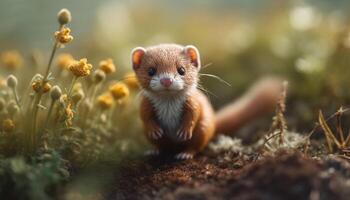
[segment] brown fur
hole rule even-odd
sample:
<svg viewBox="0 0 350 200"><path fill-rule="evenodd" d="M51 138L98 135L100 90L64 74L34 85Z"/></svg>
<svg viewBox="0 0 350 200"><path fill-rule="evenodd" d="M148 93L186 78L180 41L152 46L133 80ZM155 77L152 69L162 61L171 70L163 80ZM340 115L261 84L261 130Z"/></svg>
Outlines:
<svg viewBox="0 0 350 200"><path fill-rule="evenodd" d="M214 112L210 104L207 99L203 93L197 90L195 94L186 100L185 107L182 120L182 125L180 129L186 130L187 134L191 134L192 136L190 140L179 142L175 142L165 134L159 139L154 139L149 135L150 131L160 128L157 124L157 119L155 115L153 107L151 103L148 99L144 97L141 104L141 118L144 124L146 136L150 142L163 152L174 153L184 152L189 152L194 154L202 150L214 135L215 131L215 123L214 125L215 117Z"/></svg>
<svg viewBox="0 0 350 200"><path fill-rule="evenodd" d="M146 90L149 90L150 77L146 74L149 67L157 67L157 74L164 72L176 72L177 66L182 66L186 68L186 75L184 80L187 86L189 86L198 81L198 72L196 68L192 67L188 57L182 50L183 48L182 46L173 44L164 44L160 45L147 48L147 53L141 57L141 66L134 70L137 76L139 82L142 88Z"/></svg>
<svg viewBox="0 0 350 200"><path fill-rule="evenodd" d="M157 68L157 74L166 72L175 74L177 69L180 65L186 69L186 73L182 78L185 84L183 91L177 91L176 94L166 93L166 95L173 95L173 98L179 98L179 95L186 95L182 113L178 113L181 117L181 124L178 131L182 131L188 140L182 141L175 141L167 136L164 132L157 117L154 106L148 97L143 96L141 104L141 118L144 124L146 136L152 144L156 146L160 151L172 153L176 153L185 152L193 155L203 149L213 137L215 133L231 133L244 124L273 108L281 90L281 82L277 80L266 80L258 83L243 97L236 102L226 107L215 115L211 104L207 98L202 92L195 88L189 93L190 88L198 82L198 72L200 67L200 63L198 51L193 46L186 52L186 47L170 44L172 45L161 45L150 47L146 49L135 49L132 54L133 65L137 77L144 91L147 91L161 98L164 92L151 91L150 84L151 77L146 73L151 66ZM161 138L155 139L151 135L155 131L163 131Z"/></svg>

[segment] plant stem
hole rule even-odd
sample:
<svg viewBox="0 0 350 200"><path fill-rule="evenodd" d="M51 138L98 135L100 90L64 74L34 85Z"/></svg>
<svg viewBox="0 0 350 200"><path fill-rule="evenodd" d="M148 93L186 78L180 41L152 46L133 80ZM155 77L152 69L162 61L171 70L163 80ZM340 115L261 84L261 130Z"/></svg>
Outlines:
<svg viewBox="0 0 350 200"><path fill-rule="evenodd" d="M97 127L97 125L100 119L101 115L103 112L101 109L97 109L96 116L94 116L94 117L91 124L92 126L93 127Z"/></svg>
<svg viewBox="0 0 350 200"><path fill-rule="evenodd" d="M70 100L73 88L78 78L79 77L74 76L71 83L67 96L67 101L69 101Z"/></svg>
<svg viewBox="0 0 350 200"><path fill-rule="evenodd" d="M100 84L96 84L98 85L95 85L92 92L91 97L89 101L89 104L90 102L92 106L93 105L95 101L97 91L100 87ZM85 120L87 120L91 117L89 116L90 114L90 109L89 109L86 114ZM85 123L84 121L83 123ZM84 126L85 128L85 125Z"/></svg>
<svg viewBox="0 0 350 200"><path fill-rule="evenodd" d="M42 89L41 89L36 96L34 101L32 114L33 112L32 120L33 120L29 138L30 138L30 144L29 151L31 152L35 150L37 140L36 136L36 132L37 126L36 128L37 119L37 115L39 107L38 106L40 103L43 93ZM55 41L49 60L46 71L44 77L42 81L41 88L43 88L47 82L53 60L57 49L58 49L59 43L56 41ZM59 29L62 29L63 26L61 24Z"/></svg>
<svg viewBox="0 0 350 200"><path fill-rule="evenodd" d="M30 146L29 149L31 153L32 151L36 145L36 138L35 140L36 132L36 127L37 119L36 121L38 111L41 98L42 94L42 92L39 92L35 97L33 105L33 116L32 120L33 120L30 134L29 138L30 144Z"/></svg>
<svg viewBox="0 0 350 200"><path fill-rule="evenodd" d="M21 113L21 106L19 100L18 94L16 88L12 88L14 96L16 103L20 110Z"/></svg>
<svg viewBox="0 0 350 200"><path fill-rule="evenodd" d="M96 85L93 89L93 91L91 97L91 102L93 102L96 96L96 93L100 86L100 84Z"/></svg>
<svg viewBox="0 0 350 200"><path fill-rule="evenodd" d="M66 110L71 103L70 100L71 102L71 97L73 89L73 88L75 84L78 79L78 77L76 76L74 76L71 82L70 87L67 94L67 101L65 105L64 106ZM68 126L67 122L65 119L66 126Z"/></svg>
<svg viewBox="0 0 350 200"><path fill-rule="evenodd" d="M58 45L59 45L57 41L56 41L54 45L53 49L51 53L49 61L46 72L45 73L42 83L42 87L46 84L50 71L54 57L57 49L58 49Z"/></svg>
<svg viewBox="0 0 350 200"><path fill-rule="evenodd" d="M111 128L112 124L112 119L115 111L118 107L117 106L117 102L114 102L111 108L108 113L107 120L107 127L110 128Z"/></svg>
<svg viewBox="0 0 350 200"><path fill-rule="evenodd" d="M52 112L55 102L55 100L52 100L49 108L45 123L44 128L45 130L48 126L50 117L51 117Z"/></svg>
<svg viewBox="0 0 350 200"><path fill-rule="evenodd" d="M87 104L85 104L83 112L82 117L80 120L80 125L81 123L82 130L86 130L85 129L87 122L91 107L92 107L91 104L90 100L88 99L86 99Z"/></svg>

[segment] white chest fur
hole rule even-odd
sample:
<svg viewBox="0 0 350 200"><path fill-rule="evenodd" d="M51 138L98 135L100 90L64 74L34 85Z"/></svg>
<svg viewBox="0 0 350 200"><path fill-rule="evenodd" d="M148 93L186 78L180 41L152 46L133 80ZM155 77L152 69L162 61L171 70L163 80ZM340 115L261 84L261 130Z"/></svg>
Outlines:
<svg viewBox="0 0 350 200"><path fill-rule="evenodd" d="M186 95L182 95L178 97L167 98L154 96L149 94L146 94L146 96L152 103L156 113L157 118L161 126L165 131L165 132L168 136L172 138L176 138L176 133L179 128L180 125L183 112L184 103L186 98Z"/></svg>

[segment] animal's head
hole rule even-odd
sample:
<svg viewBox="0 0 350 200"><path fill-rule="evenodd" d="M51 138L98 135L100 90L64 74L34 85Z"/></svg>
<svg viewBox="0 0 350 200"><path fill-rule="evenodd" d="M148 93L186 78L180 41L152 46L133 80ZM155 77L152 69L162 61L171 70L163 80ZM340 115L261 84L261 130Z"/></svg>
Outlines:
<svg viewBox="0 0 350 200"><path fill-rule="evenodd" d="M166 95L177 94L188 90L197 86L198 77L198 73L200 69L200 56L197 48L191 45L183 46L172 44L163 44L161 45L153 46L148 48L138 47L133 50L131 56L133 69L142 88L142 89L155 94L162 94Z"/></svg>

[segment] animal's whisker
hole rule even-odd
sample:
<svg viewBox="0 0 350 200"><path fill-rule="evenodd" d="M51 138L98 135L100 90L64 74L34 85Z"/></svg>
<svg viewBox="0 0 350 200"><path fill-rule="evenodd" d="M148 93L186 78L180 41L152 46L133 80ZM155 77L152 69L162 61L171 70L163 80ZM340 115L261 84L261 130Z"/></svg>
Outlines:
<svg viewBox="0 0 350 200"><path fill-rule="evenodd" d="M218 96L204 87L204 86L199 83L197 84L197 88L206 93L206 95L210 94L211 95L217 98L218 98Z"/></svg>
<svg viewBox="0 0 350 200"><path fill-rule="evenodd" d="M205 65L200 68L204 69L208 67L214 63L209 63Z"/></svg>
<svg viewBox="0 0 350 200"><path fill-rule="evenodd" d="M232 87L232 85L218 76L216 75L203 73L199 73L200 76L203 76L215 78L215 79L220 81L220 82L225 84L226 85L230 87Z"/></svg>

